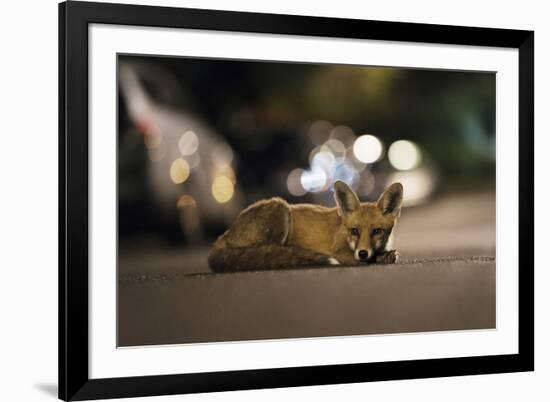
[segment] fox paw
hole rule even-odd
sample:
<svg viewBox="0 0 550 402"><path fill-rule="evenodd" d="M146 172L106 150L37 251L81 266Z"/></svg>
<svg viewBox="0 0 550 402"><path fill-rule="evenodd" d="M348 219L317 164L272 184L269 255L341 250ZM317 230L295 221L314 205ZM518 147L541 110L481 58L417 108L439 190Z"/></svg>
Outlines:
<svg viewBox="0 0 550 402"><path fill-rule="evenodd" d="M327 260L328 264L331 265L340 265L340 263L336 258L330 257Z"/></svg>
<svg viewBox="0 0 550 402"><path fill-rule="evenodd" d="M376 263L385 264L392 264L397 262L399 258L399 252L396 250L391 250L389 251L376 257Z"/></svg>

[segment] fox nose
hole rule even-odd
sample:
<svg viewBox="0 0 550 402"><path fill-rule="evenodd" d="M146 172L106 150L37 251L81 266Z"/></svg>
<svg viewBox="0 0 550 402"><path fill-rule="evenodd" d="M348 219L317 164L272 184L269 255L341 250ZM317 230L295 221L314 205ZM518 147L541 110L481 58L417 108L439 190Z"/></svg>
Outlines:
<svg viewBox="0 0 550 402"><path fill-rule="evenodd" d="M368 252L365 250L360 250L358 253L359 258L362 260L366 260L368 257Z"/></svg>

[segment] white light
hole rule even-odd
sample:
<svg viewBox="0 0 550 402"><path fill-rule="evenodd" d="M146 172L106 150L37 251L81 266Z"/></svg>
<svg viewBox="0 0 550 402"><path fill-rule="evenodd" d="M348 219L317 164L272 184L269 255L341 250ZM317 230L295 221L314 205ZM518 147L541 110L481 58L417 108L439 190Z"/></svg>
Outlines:
<svg viewBox="0 0 550 402"><path fill-rule="evenodd" d="M304 170L299 168L291 171L288 176L287 181L287 186L289 193L295 196L302 196L306 194L307 190L302 186L301 179Z"/></svg>
<svg viewBox="0 0 550 402"><path fill-rule="evenodd" d="M189 130L184 133L180 138L178 143L178 147L182 155L185 156L191 155L197 151L199 145L199 141L197 135L193 131Z"/></svg>
<svg viewBox="0 0 550 402"><path fill-rule="evenodd" d="M321 152L322 148L323 147L319 145L319 146L314 147L309 154L308 161L309 159L310 164L317 153Z"/></svg>
<svg viewBox="0 0 550 402"><path fill-rule="evenodd" d="M349 168L359 172L363 171L366 168L367 164L358 160L355 156L353 152L353 148L351 147L346 150L346 155L344 161L344 162Z"/></svg>
<svg viewBox="0 0 550 402"><path fill-rule="evenodd" d="M310 192L319 192L325 189L327 182L328 177L324 170L320 169L311 169L313 170L303 171L301 176L300 181L304 189Z"/></svg>
<svg viewBox="0 0 550 402"><path fill-rule="evenodd" d="M332 153L325 151L320 152L316 153L311 161L312 170L318 170L318 169L322 170L328 174L330 174L334 168L336 163L336 159Z"/></svg>
<svg viewBox="0 0 550 402"><path fill-rule="evenodd" d="M355 189L358 183L359 175L357 171L350 166L345 163L340 162L334 169L332 177L333 181L339 180L344 182L354 189Z"/></svg>
<svg viewBox="0 0 550 402"><path fill-rule="evenodd" d="M403 205L408 206L422 203L433 191L435 183L435 180L432 174L426 169L415 169L415 170L396 172L390 175L387 180L388 187L391 183L400 182L403 186Z"/></svg>
<svg viewBox="0 0 550 402"><path fill-rule="evenodd" d="M388 151L388 158L393 167L399 170L409 170L413 169L419 165L421 160L421 152L417 145L410 141L404 140L398 140L391 145Z"/></svg>
<svg viewBox="0 0 550 402"><path fill-rule="evenodd" d="M383 145L379 139L372 135L363 135L355 140L353 147L353 151L355 156L360 162L367 163L373 163L380 159L382 155L383 149Z"/></svg>

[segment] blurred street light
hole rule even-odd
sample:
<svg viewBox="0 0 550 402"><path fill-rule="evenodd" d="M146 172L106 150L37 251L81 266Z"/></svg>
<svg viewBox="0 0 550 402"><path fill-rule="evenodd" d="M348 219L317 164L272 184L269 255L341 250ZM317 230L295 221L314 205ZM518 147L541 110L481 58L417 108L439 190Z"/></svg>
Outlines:
<svg viewBox="0 0 550 402"><path fill-rule="evenodd" d="M377 161L382 157L383 151L383 146L380 140L376 137L372 135L362 135L355 140L353 147L353 151L356 158L360 161L364 163L373 163Z"/></svg>
<svg viewBox="0 0 550 402"><path fill-rule="evenodd" d="M406 140L399 140L392 143L388 151L388 158L393 167L399 170L410 170L420 165L421 159L421 153L419 147L413 142Z"/></svg>

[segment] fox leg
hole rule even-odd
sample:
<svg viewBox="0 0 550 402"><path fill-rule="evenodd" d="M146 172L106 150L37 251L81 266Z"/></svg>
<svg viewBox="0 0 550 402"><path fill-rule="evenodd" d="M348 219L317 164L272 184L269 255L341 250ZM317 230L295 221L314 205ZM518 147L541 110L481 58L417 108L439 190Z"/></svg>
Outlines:
<svg viewBox="0 0 550 402"><path fill-rule="evenodd" d="M392 264L397 262L399 258L399 252L396 250L389 250L380 255L376 256L375 262L381 264Z"/></svg>

